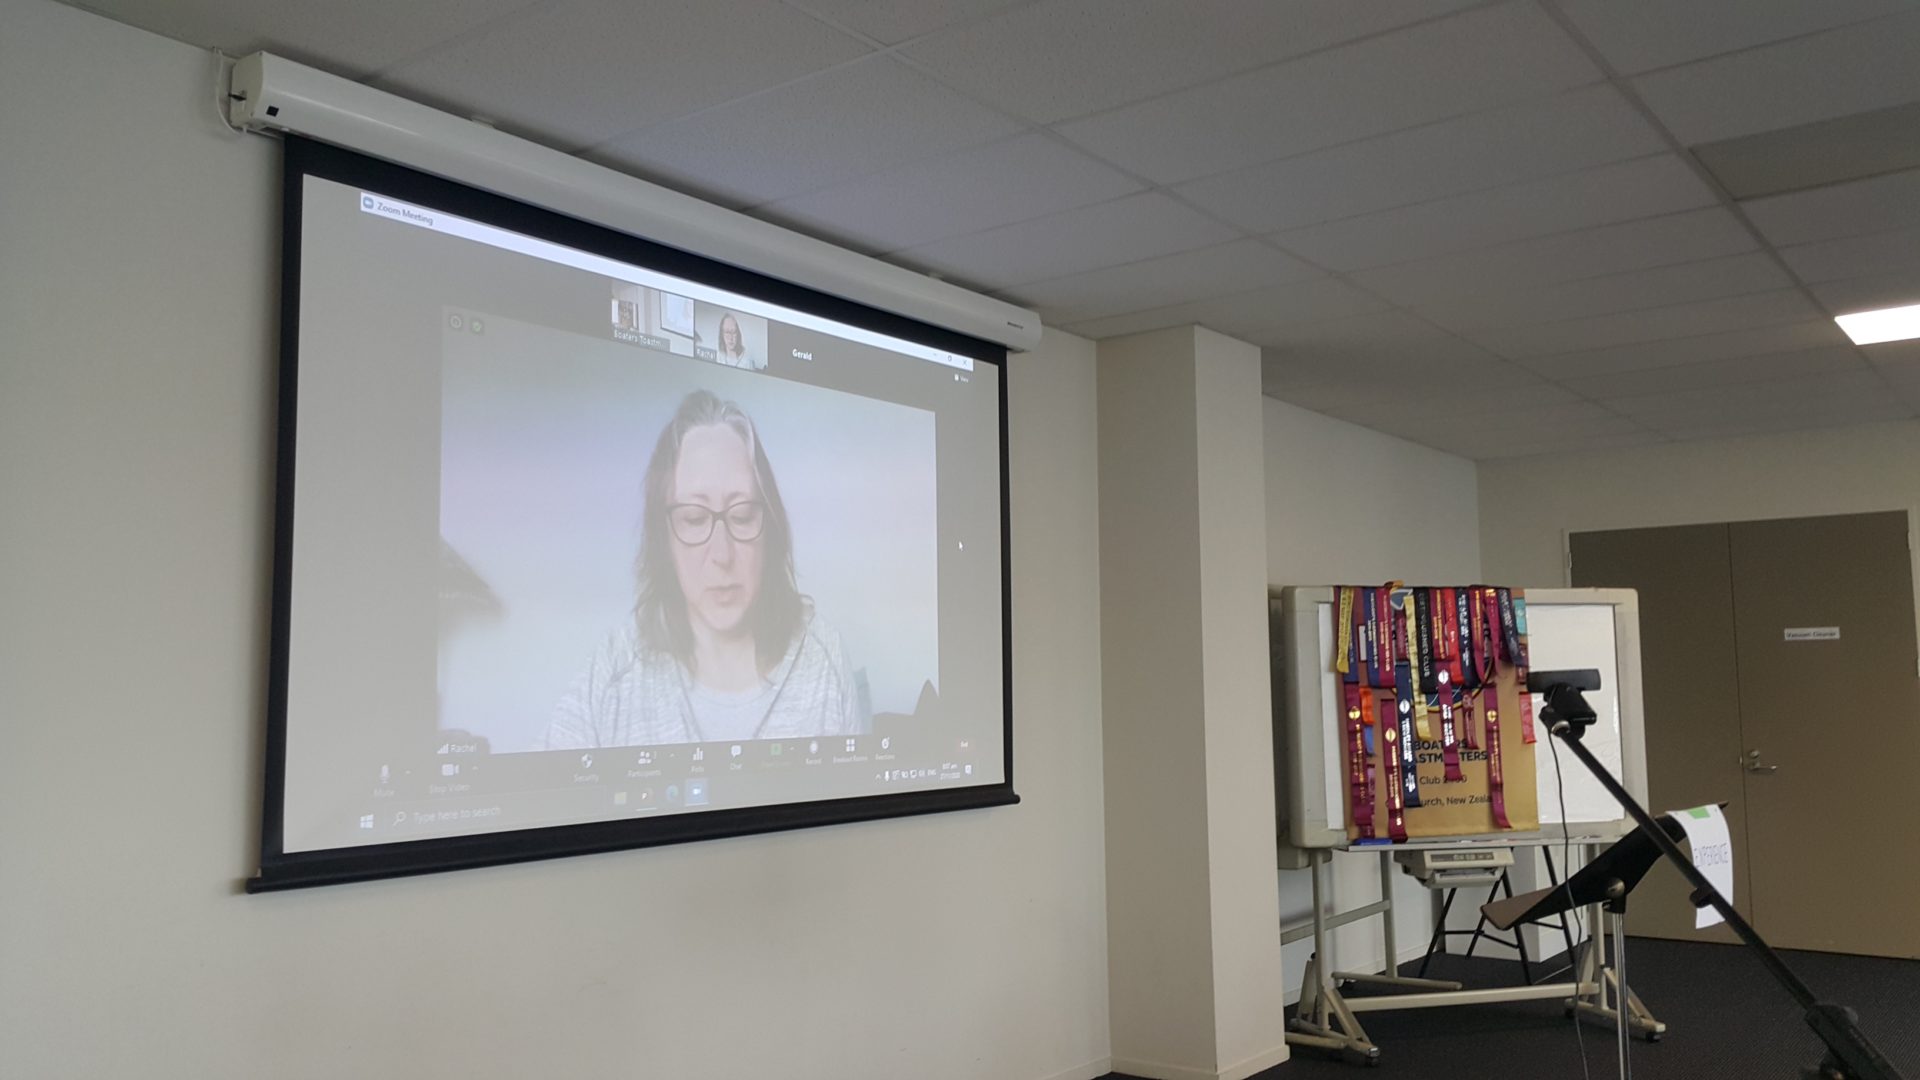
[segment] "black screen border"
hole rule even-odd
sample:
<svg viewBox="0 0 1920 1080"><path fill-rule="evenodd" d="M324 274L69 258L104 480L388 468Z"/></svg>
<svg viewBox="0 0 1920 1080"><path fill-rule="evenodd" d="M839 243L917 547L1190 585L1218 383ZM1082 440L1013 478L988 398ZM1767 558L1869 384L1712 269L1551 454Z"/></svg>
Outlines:
<svg viewBox="0 0 1920 1080"><path fill-rule="evenodd" d="M248 893L344 883L934 813L1018 804L1013 785L1013 696L1007 354L1004 347L393 163L295 135L283 139L280 353L273 523L273 569L263 798L259 871L244 883ZM304 179L309 176L373 190L505 229L989 363L1000 369L998 392L1003 704L1003 780L997 784L686 813L656 818L602 821L290 853L283 850L292 569Z"/></svg>

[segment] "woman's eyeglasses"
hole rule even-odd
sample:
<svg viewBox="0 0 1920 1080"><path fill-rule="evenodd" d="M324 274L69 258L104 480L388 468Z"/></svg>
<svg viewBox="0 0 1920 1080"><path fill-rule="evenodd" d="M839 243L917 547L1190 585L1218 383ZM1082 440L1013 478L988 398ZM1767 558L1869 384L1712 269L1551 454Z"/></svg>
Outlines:
<svg viewBox="0 0 1920 1080"><path fill-rule="evenodd" d="M673 535L681 543L690 547L703 545L710 540L717 522L724 521L727 534L735 543L746 543L757 539L765 527L765 506L759 501L741 501L719 511L697 504L674 504L668 508L668 518Z"/></svg>

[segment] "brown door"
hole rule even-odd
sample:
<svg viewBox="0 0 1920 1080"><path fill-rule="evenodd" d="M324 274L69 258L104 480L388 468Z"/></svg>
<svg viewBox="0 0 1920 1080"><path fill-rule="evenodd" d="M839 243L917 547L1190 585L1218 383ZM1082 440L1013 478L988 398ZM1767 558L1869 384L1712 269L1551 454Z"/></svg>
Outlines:
<svg viewBox="0 0 1920 1080"><path fill-rule="evenodd" d="M1574 534L1571 539L1573 585L1634 588L1639 592L1649 802L1656 813L1719 802L1726 802L1736 875L1734 906L1753 920L1741 755L1743 751L1728 526L1721 524ZM1650 873L1633 895L1628 921L1631 932L1644 936L1720 941L1737 940L1723 925L1697 932L1684 878L1664 863Z"/></svg>
<svg viewBox="0 0 1920 1080"><path fill-rule="evenodd" d="M1730 531L1743 723L1751 771L1746 771L1750 876L1762 933L1780 947L1920 958L1920 876L1913 794L1920 757L1920 679L1916 667L1915 613L1905 512L1733 524Z"/></svg>
<svg viewBox="0 0 1920 1080"><path fill-rule="evenodd" d="M1913 764L1920 761L1920 673L1906 513L1897 512L1576 535L1571 543L1575 584L1626 586L1640 589L1650 796L1656 810L1727 800L1735 850L1737 906L1772 943L1779 947L1911 957L1920 956L1920 923L1910 898L1920 889L1920 862L1909 855L1920 833L1907 802ZM1636 934L1694 937L1677 875L1664 871L1638 889L1629 925Z"/></svg>

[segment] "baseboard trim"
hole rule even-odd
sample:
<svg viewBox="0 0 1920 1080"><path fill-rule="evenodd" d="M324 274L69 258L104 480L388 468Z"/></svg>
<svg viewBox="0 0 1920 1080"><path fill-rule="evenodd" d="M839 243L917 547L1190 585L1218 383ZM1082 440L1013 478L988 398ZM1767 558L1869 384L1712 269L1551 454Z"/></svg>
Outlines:
<svg viewBox="0 0 1920 1080"><path fill-rule="evenodd" d="M1039 1078L1039 1080L1096 1080L1114 1071L1111 1058L1103 1057L1079 1066Z"/></svg>
<svg viewBox="0 0 1920 1080"><path fill-rule="evenodd" d="M1278 1046L1262 1052L1231 1066L1218 1070L1115 1057L1110 1062L1112 1072L1145 1080L1245 1080L1288 1059L1288 1048L1284 1042Z"/></svg>
<svg viewBox="0 0 1920 1080"><path fill-rule="evenodd" d="M1221 1071L1217 1080L1245 1080L1288 1060L1290 1055L1288 1045L1284 1041L1278 1045L1246 1059Z"/></svg>
<svg viewBox="0 0 1920 1080"><path fill-rule="evenodd" d="M1218 1080L1216 1073L1212 1070L1134 1059L1116 1057L1111 1059L1111 1072L1145 1080Z"/></svg>

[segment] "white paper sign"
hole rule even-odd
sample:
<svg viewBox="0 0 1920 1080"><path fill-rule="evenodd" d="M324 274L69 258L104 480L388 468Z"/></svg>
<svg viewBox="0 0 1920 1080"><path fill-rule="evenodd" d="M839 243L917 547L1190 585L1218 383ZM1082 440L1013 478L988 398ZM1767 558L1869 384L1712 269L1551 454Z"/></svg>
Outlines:
<svg viewBox="0 0 1920 1080"><path fill-rule="evenodd" d="M1784 640L1789 642L1822 641L1840 640L1841 636L1840 627L1796 627L1784 628Z"/></svg>
<svg viewBox="0 0 1920 1080"><path fill-rule="evenodd" d="M1681 824L1689 839L1692 861L1702 874L1731 904L1734 898L1733 863L1729 831L1725 820L1717 805L1710 804L1687 810L1671 812L1670 816ZM1724 921L1722 915L1710 905L1698 908L1696 912L1696 928L1705 928Z"/></svg>

